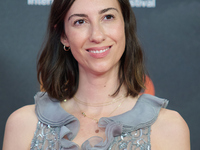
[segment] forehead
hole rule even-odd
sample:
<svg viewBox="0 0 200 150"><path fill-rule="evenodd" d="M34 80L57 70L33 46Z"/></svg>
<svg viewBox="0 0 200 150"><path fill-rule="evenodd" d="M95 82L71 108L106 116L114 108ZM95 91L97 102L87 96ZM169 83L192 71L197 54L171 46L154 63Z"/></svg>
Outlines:
<svg viewBox="0 0 200 150"><path fill-rule="evenodd" d="M80 13L89 14L93 14L100 11L101 10L102 10L106 8L115 8L119 10L117 11L121 11L120 6L118 0L75 0L71 7L67 13L67 16L69 16L73 14L74 13Z"/></svg>

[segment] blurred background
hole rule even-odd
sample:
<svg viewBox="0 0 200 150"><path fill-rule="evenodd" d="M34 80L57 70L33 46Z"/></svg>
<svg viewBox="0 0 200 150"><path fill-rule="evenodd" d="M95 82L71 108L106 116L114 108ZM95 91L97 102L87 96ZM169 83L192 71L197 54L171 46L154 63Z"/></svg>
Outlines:
<svg viewBox="0 0 200 150"><path fill-rule="evenodd" d="M200 0L130 0L137 19L138 36L146 55L146 63L149 74L155 86L155 95L170 100L168 108L178 111L187 122L191 133L191 144L192 150L199 150L200 145L199 138L200 132L199 128L200 124L200 51ZM43 41L46 29L51 0L13 0L5 1L1 0L0 3L0 99L1 103L0 108L0 148L2 146L5 124L7 119L11 113L22 106L35 103L33 97L39 89L39 85L36 76L36 65L37 55Z"/></svg>

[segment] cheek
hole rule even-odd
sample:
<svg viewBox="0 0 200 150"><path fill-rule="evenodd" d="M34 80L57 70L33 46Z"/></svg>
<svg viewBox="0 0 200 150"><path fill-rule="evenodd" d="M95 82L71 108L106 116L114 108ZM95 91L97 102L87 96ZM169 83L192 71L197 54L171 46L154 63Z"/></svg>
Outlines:
<svg viewBox="0 0 200 150"><path fill-rule="evenodd" d="M116 40L116 42L123 42L125 38L124 26L125 25L121 23L117 24L117 22L114 26L109 28L109 32L110 36L114 37L112 38Z"/></svg>
<svg viewBox="0 0 200 150"><path fill-rule="evenodd" d="M115 38L117 45L118 43L119 52L120 54L124 54L123 53L125 49L125 42L126 44L125 39L125 33L123 24L121 25L120 25L115 29L117 30L113 31L113 34L115 35L113 35Z"/></svg>
<svg viewBox="0 0 200 150"><path fill-rule="evenodd" d="M71 29L67 30L71 32L66 33L66 34L68 38L69 43L71 47L81 48L84 44L85 42L88 38L88 31L86 30L80 30Z"/></svg>

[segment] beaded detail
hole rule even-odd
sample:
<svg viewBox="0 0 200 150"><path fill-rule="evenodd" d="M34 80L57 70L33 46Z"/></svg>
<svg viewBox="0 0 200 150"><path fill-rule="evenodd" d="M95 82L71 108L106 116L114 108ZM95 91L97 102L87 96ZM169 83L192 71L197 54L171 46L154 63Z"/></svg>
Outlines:
<svg viewBox="0 0 200 150"><path fill-rule="evenodd" d="M150 127L146 127L146 128L136 130L136 131L124 133L120 136L115 137L114 140L108 150L149 150L151 149L150 140L150 131L151 131ZM37 125L37 128L35 132L34 137L31 144L31 150L58 150L60 149L59 138L58 136L60 131L60 127L51 127L42 123L39 121Z"/></svg>
<svg viewBox="0 0 200 150"><path fill-rule="evenodd" d="M37 125L37 128L34 134L34 137L31 144L31 150L59 150L59 139L60 127L51 127L42 123L39 121Z"/></svg>
<svg viewBox="0 0 200 150"><path fill-rule="evenodd" d="M124 133L123 132L121 136L115 137L115 138L113 142L108 150L150 150L151 148L150 139L150 135L151 129L150 127L146 127L146 128L136 130L136 131Z"/></svg>

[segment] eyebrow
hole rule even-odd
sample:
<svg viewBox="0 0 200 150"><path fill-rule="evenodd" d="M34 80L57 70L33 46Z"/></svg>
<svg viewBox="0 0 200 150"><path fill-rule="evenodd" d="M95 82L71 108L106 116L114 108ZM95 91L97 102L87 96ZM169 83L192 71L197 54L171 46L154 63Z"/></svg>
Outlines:
<svg viewBox="0 0 200 150"><path fill-rule="evenodd" d="M116 10L117 12L119 11L115 8L110 7L112 8L107 8L100 11L99 10L99 14L101 14L105 13L110 10ZM75 14L71 15L68 19L68 22L72 17L76 16L81 17L88 17L88 15L84 14Z"/></svg>
<svg viewBox="0 0 200 150"><path fill-rule="evenodd" d="M72 17L76 16L81 17L88 17L88 15L82 14L75 14L71 15L68 19L68 22Z"/></svg>
<svg viewBox="0 0 200 150"><path fill-rule="evenodd" d="M116 10L117 12L119 11L115 8L110 7L112 8L107 8L100 11L99 14L102 14L110 10Z"/></svg>

